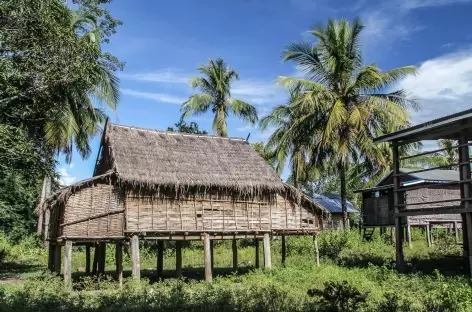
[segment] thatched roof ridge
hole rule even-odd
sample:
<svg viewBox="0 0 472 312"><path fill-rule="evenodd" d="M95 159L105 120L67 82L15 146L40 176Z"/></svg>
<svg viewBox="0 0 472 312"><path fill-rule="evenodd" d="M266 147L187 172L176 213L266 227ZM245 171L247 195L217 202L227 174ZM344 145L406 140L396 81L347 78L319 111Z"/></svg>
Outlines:
<svg viewBox="0 0 472 312"><path fill-rule="evenodd" d="M255 151L246 140L239 138L225 138L216 136L179 133L113 124L108 124L104 137L104 144L108 149L119 182L151 188L160 187L172 187L178 189L194 187L229 189L244 193L256 193L268 191L284 191L284 186L280 178L261 156Z"/></svg>

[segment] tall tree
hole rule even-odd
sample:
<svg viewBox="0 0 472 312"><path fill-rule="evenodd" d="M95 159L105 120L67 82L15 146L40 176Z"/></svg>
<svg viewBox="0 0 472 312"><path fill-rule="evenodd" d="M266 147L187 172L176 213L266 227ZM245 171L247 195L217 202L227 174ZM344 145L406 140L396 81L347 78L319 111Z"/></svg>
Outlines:
<svg viewBox="0 0 472 312"><path fill-rule="evenodd" d="M200 130L199 125L195 122L193 122L193 121L188 124L183 120L182 119L178 122L174 124L175 128L173 127L168 127L167 131L196 134L209 134L204 130Z"/></svg>
<svg viewBox="0 0 472 312"><path fill-rule="evenodd" d="M409 121L408 108L416 108L415 102L409 99L404 90L386 91L402 78L416 73L415 67L407 66L383 72L375 64L364 65L361 48L360 35L364 27L360 21L356 20L351 23L345 20L329 20L328 25L314 28L310 32L315 38L315 43L301 42L290 44L283 53L283 61L293 61L303 72L305 79L279 77L280 83L288 87L299 87L302 93L299 100L289 106L305 113L290 128L283 140L297 139L300 133L309 133L311 151L310 164L321 170L339 175L343 215L343 226L347 228L346 191L346 170L349 165L366 162L378 167L385 167L387 164L379 148L373 142L375 130L385 123L396 129L404 127Z"/></svg>
<svg viewBox="0 0 472 312"><path fill-rule="evenodd" d="M242 100L231 98L231 85L234 81L239 79L239 74L225 63L223 59L220 58L215 61L210 59L208 65L203 65L198 68L203 77L196 77L192 79L190 83L191 87L200 89L201 93L192 95L181 107L182 114L182 120L188 116L201 114L207 112L210 108L214 114L213 125L213 129L217 135L227 137L227 118L230 112L241 119L248 122L253 125L257 122L258 118L256 108Z"/></svg>

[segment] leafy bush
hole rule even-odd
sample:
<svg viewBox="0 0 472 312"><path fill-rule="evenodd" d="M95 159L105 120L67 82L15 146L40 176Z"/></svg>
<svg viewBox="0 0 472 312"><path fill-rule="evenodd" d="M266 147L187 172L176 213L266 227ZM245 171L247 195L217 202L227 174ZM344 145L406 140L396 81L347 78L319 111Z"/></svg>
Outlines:
<svg viewBox="0 0 472 312"><path fill-rule="evenodd" d="M326 282L323 290L313 289L308 290L308 295L314 297L320 297L320 306L322 311L337 312L350 312L357 311L366 305L368 293L363 294L359 292L359 290L351 286L346 280L342 282Z"/></svg>

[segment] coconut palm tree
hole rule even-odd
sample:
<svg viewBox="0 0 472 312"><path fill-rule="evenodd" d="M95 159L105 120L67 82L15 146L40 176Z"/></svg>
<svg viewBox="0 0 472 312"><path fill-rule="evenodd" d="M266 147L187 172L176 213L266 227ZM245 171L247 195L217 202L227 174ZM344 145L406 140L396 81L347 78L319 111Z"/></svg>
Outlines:
<svg viewBox="0 0 472 312"><path fill-rule="evenodd" d="M375 130L388 122L390 128L399 129L408 124L409 118L408 108L416 108L415 102L409 99L404 90L387 91L402 78L416 73L416 67L408 66L382 72L375 64L364 65L361 50L360 35L364 27L358 19L351 23L345 20L329 20L328 25L314 28L311 33L315 38L315 43L302 42L294 43L287 47L283 54L283 61L293 61L303 72L305 79L279 77L279 82L287 87L295 87L301 90L301 98L289 106L305 113L294 122L284 136L283 141L298 140L299 133L309 133L310 165L326 172L339 175L344 227L347 227L346 193L346 168L351 164L368 163L375 167L383 167L387 165L380 149L373 142Z"/></svg>
<svg viewBox="0 0 472 312"><path fill-rule="evenodd" d="M58 101L63 105L58 105L57 111L53 118L46 123L45 130L46 141L57 150L65 153L67 162L70 162L74 145L83 158L89 157L91 151L89 141L101 130L100 126L105 122L107 108L115 112L119 98L119 79L107 65L101 57L101 52L98 23L94 17L80 10L72 12L70 26L72 31L76 34L79 44L83 46L84 53L90 57L86 60L92 64L84 74L83 80L86 81L86 85L81 84L71 84L64 88L56 90Z"/></svg>
<svg viewBox="0 0 472 312"><path fill-rule="evenodd" d="M218 136L227 137L227 117L231 112L241 119L248 122L252 125L256 123L258 119L256 108L242 100L231 98L231 83L239 79L238 73L226 64L223 59L220 58L215 61L210 59L208 65L203 65L198 68L203 77L196 77L191 80L190 84L192 88L199 88L202 93L193 95L185 102L181 105L182 119L192 115L196 115L204 113L210 109L214 112L213 129Z"/></svg>

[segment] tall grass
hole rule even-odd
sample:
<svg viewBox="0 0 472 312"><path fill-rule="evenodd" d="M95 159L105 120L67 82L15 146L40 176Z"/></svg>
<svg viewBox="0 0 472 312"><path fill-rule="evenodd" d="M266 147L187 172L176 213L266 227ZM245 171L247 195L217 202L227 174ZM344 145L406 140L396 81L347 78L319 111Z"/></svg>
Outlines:
<svg viewBox="0 0 472 312"><path fill-rule="evenodd" d="M320 252L322 256L322 265L316 266L314 262L313 239L309 237L289 237L287 244L287 262L284 268L281 263L280 240L272 241L272 255L274 270L254 270L254 249L251 241L240 241L239 260L242 272L244 268L249 269L249 273L216 276L212 285L195 279L178 280L169 278L157 283L144 279L140 283L127 278L122 290L111 277L82 277L74 282L76 291L66 293L61 279L39 271L37 277L29 278L19 284L0 287L0 307L5 311L240 311L472 311L472 289L467 278L460 267L448 268L453 256L458 256L462 253L458 246L442 243L438 235L435 247L427 248L422 235L418 230L414 234L413 249L405 248L408 273L400 274L393 269L394 250L389 238L375 236L373 242L365 242L357 232L328 232L319 237ZM203 252L201 243L193 242L183 249L184 267L184 276L199 277L193 273L201 271L203 266ZM215 245L215 267L219 269L232 266L231 242L222 242ZM18 251L20 246L9 246L9 262L17 257L16 262L43 263L44 250L30 251L23 257ZM154 245L144 243L141 247L142 269L152 276L156 263ZM165 253L165 268L170 277L175 265L174 252L170 244ZM83 249L77 248L73 256L74 270L80 270L85 262ZM107 250L107 270L114 271L114 250L111 245ZM125 255L125 270L130 268L129 258ZM40 255L35 261L30 255Z"/></svg>

